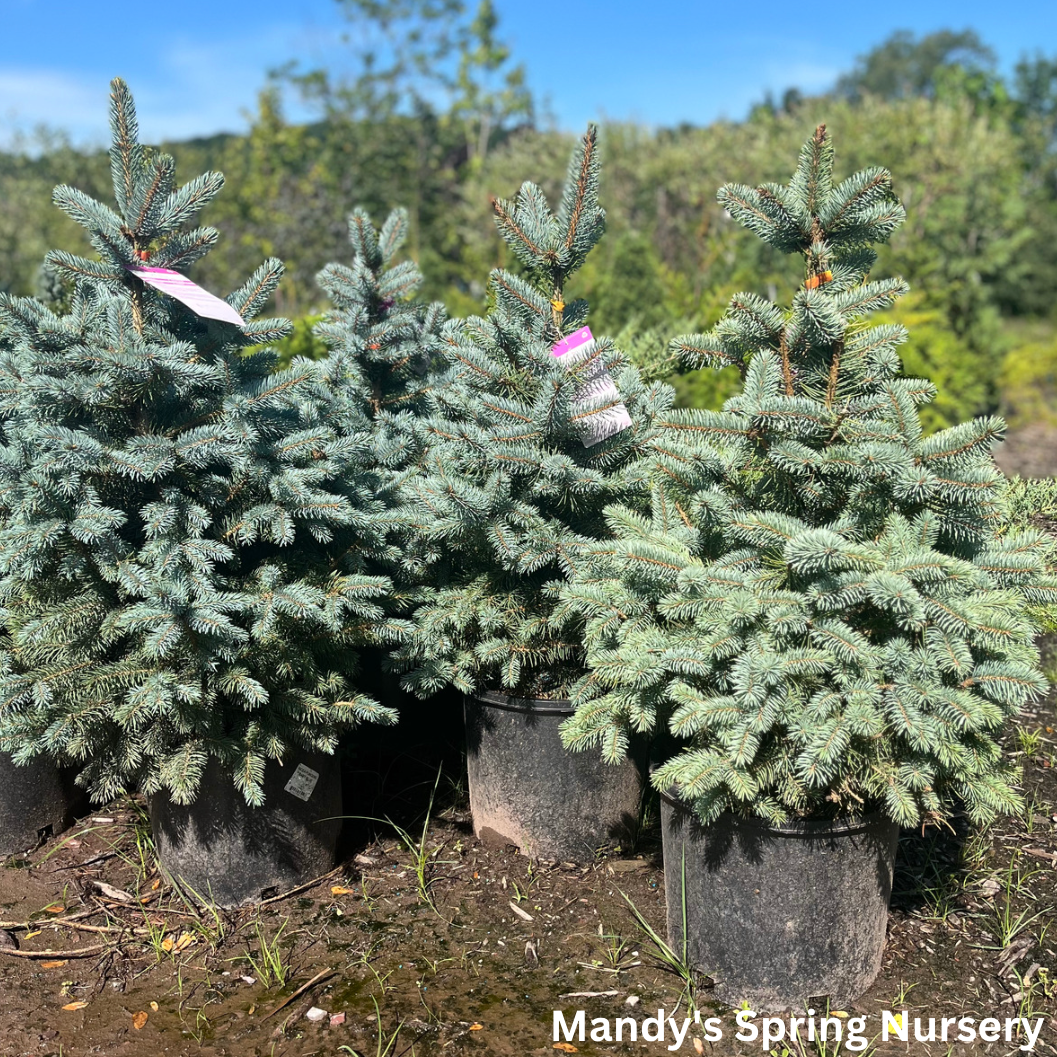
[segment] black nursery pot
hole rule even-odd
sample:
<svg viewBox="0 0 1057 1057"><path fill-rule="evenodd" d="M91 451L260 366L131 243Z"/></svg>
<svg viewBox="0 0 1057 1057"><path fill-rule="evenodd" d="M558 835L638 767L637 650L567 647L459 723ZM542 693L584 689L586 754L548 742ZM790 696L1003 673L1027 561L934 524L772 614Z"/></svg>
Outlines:
<svg viewBox="0 0 1057 1057"><path fill-rule="evenodd" d="M490 692L465 699L470 804L476 836L489 843L515 844L529 857L576 862L592 861L598 848L631 832L638 819L641 791L641 773L630 759L619 765L607 765L594 753L572 753L561 745L559 725L575 711L568 700L523 699Z"/></svg>
<svg viewBox="0 0 1057 1057"><path fill-rule="evenodd" d="M728 815L704 827L680 803L662 795L661 810L668 930L672 950L682 955L684 931L689 962L716 980L715 996L734 1006L746 1001L753 1010L766 1013L805 1009L813 1000L829 1000L836 1009L853 1001L868 989L880 970L899 827L879 813L854 822L796 822L774 827L761 820L747 820Z"/></svg>
<svg viewBox="0 0 1057 1057"><path fill-rule="evenodd" d="M0 752L0 858L33 849L44 837L60 833L70 824L76 807L85 797L75 790L70 779L48 760L38 759L24 766L15 766L8 754Z"/></svg>
<svg viewBox="0 0 1057 1057"><path fill-rule="evenodd" d="M225 908L254 902L321 876L333 868L341 823L342 804L340 769L335 756L300 752L291 754L281 765L273 760L267 764L263 786L265 798L263 807L249 807L218 760L211 757L204 771L195 802L189 805L174 804L166 793L151 797L150 810L154 841L162 868L187 891Z"/></svg>

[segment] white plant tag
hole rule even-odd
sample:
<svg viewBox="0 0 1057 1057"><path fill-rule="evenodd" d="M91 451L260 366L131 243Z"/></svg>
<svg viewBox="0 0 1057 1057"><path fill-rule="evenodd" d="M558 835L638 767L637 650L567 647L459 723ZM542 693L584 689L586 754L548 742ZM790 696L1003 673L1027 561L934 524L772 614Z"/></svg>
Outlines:
<svg viewBox="0 0 1057 1057"><path fill-rule="evenodd" d="M171 269L148 267L136 267L126 266L129 271L151 286L177 299L202 317L215 319L244 326L244 321L240 314L230 305L198 285L184 275Z"/></svg>
<svg viewBox="0 0 1057 1057"><path fill-rule="evenodd" d="M582 430L584 447L591 447L631 426L632 421L619 392L600 357L596 357L582 377L583 382L574 395L574 407L593 404L595 408L574 416ZM571 368L595 355L596 345L591 330L585 326L552 347L553 355L562 358L565 366ZM609 400L607 404L598 406L599 400Z"/></svg>
<svg viewBox="0 0 1057 1057"><path fill-rule="evenodd" d="M285 791L303 801L308 801L316 787L319 777L319 773L300 762L285 786Z"/></svg>

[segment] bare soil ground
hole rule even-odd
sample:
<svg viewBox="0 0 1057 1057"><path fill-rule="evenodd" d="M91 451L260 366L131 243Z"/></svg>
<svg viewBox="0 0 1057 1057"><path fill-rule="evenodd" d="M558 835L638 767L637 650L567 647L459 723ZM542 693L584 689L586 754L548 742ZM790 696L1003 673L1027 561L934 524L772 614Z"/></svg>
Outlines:
<svg viewBox="0 0 1057 1057"><path fill-rule="evenodd" d="M588 1017L647 1016L687 1009L688 995L633 917L622 892L663 936L665 911L658 828L651 810L636 846L608 850L589 866L529 861L510 847L485 847L472 836L456 747L429 736L417 747L392 738L360 749L349 776L363 815L389 816L405 826L410 848L388 824L352 822L342 867L305 889L243 911L215 912L190 907L158 873L143 806L134 799L108 805L27 856L0 866L0 923L19 948L0 950L0 1054L56 1057L205 1054L209 1057L264 1057L554 1054L553 1011L585 1009ZM850 1013L868 1015L867 1036L880 1032L879 1010L906 1008L911 1016L1057 1016L1057 712L1052 696L1011 733L1007 749L1023 763L1027 812L979 833L968 828L903 835L882 975ZM694 996L703 1016L726 1016L725 1041L707 1044L692 1028L681 1053L762 1053L760 1043L737 1044L732 1014L709 1002L708 979L700 979ZM1016 1053L1021 1040L971 1046L910 1042L913 1054ZM666 1043L575 1043L581 1054L667 1054ZM1044 1027L1036 1053L1057 1053L1057 1023ZM432 816L422 828L439 765L443 771ZM876 1041L877 1052L907 1052L907 1045ZM832 1044L802 1053L834 1057ZM319 1023L305 1017L312 1006L327 1013ZM456 729L452 716L440 716L438 726Z"/></svg>
<svg viewBox="0 0 1057 1057"><path fill-rule="evenodd" d="M1019 475L1026 478L1036 478L1057 476L1057 428L1047 423L1039 422L1010 431L1004 442L995 451L995 460L1001 470L1008 476Z"/></svg>

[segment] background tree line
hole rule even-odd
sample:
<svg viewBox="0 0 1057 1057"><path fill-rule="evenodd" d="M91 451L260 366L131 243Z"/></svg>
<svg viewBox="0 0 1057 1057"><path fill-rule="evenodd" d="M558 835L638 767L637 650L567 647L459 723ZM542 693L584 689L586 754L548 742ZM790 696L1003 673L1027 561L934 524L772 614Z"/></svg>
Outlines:
<svg viewBox="0 0 1057 1057"><path fill-rule="evenodd" d="M603 126L603 201L608 213L608 235L577 279L576 295L590 298L595 331L613 333L659 375L673 370L663 351L669 337L714 323L732 292L746 288L772 298L803 280L789 259L775 255L727 217L714 198L721 183L787 179L788 159L815 125L825 121L835 137L840 173L879 163L890 168L910 219L883 253L876 274L901 273L914 291L891 315L911 328L905 368L935 380L941 397L924 412L930 429L998 409L1016 426L1057 420L1057 57L1025 57L1009 79L998 75L994 53L971 31L943 31L919 39L900 31L865 56L825 94L806 98L793 87L778 101L767 97L743 120L655 129L625 122ZM489 195L511 195L526 177L556 194L574 135L537 120L523 74L500 41L490 0L471 10L457 0L340 0L356 33L350 74L289 66L270 75L248 133L164 144L183 172L221 169L228 187L202 218L226 233L216 250L194 272L198 282L224 293L264 255L280 256L289 270L276 295L276 310L300 321L286 352L320 352L309 328L323 301L313 277L326 262L347 258L346 215L357 204L379 217L398 204L411 212L410 252L427 276L426 294L444 300L455 315L480 310L489 268L512 265L491 222ZM0 154L0 289L61 299L62 292L39 267L47 248L90 251L78 228L49 203L53 185L73 181L93 195L106 196L110 165L103 151L81 151L53 133ZM676 377L682 402L714 407L728 383L711 371ZM304 125L285 120L283 103L295 91L319 106L319 120Z"/></svg>

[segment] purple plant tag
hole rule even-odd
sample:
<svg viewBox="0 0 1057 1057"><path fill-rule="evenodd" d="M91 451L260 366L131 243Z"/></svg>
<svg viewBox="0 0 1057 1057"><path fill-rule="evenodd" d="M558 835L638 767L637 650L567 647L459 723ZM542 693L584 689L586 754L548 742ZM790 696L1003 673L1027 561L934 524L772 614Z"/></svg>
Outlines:
<svg viewBox="0 0 1057 1057"><path fill-rule="evenodd" d="M573 402L574 410L586 404L588 409L573 415L583 431L583 446L591 447L631 426L632 421L615 384L596 352L596 344L589 328L583 327L553 346L552 351L555 357L560 357L568 370L587 360L593 360L581 375L582 383L574 395Z"/></svg>
<svg viewBox="0 0 1057 1057"><path fill-rule="evenodd" d="M185 276L171 269L151 267L137 267L125 266L129 271L151 286L177 299L202 317L220 320L242 326L245 322L239 313L229 304L202 288Z"/></svg>

